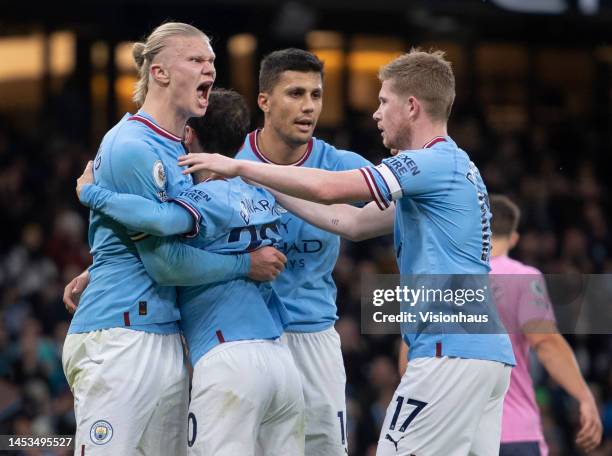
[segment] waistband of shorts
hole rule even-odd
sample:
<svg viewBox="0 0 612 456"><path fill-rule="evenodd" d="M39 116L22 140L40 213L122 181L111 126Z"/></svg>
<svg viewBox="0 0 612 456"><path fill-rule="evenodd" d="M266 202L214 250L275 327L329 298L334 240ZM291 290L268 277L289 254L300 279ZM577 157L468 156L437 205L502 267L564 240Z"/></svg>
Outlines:
<svg viewBox="0 0 612 456"><path fill-rule="evenodd" d="M217 345L204 354L196 363L196 365L204 360L208 359L217 355L228 349L230 349L238 345L253 344L263 344L282 345L279 338L275 339L256 339L233 341L221 343Z"/></svg>
<svg viewBox="0 0 612 456"><path fill-rule="evenodd" d="M288 337L295 338L317 338L323 336L327 336L331 335L334 336L338 335L338 334L333 325L323 330L312 332L307 332L287 331L286 330L284 334Z"/></svg>

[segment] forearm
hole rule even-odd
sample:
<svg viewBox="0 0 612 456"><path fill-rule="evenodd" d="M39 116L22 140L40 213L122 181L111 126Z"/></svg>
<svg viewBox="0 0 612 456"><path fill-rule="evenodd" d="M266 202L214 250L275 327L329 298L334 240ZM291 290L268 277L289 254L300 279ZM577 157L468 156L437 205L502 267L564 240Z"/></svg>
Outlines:
<svg viewBox="0 0 612 456"><path fill-rule="evenodd" d="M566 392L579 401L589 400L592 399L592 395L583 378L576 360L571 348L565 339L559 334L552 334L547 337L534 348L538 358L549 374Z"/></svg>
<svg viewBox="0 0 612 456"><path fill-rule="evenodd" d="M339 235L350 240L354 240L354 223L352 223L359 209L352 206L343 204L325 205L289 196L274 190L270 190L274 195L277 201L286 209L297 216L311 224L319 228Z"/></svg>
<svg viewBox="0 0 612 456"><path fill-rule="evenodd" d="M400 343L400 347L398 361L398 368L400 376L404 375L407 369L408 365L408 358L409 350L408 346L402 338Z"/></svg>
<svg viewBox="0 0 612 456"><path fill-rule="evenodd" d="M238 160L236 164L238 173L245 178L283 193L301 199L327 204L342 202L362 201L358 198L348 198L342 197L333 191L345 172L335 172L313 168L274 165Z"/></svg>
<svg viewBox="0 0 612 456"><path fill-rule="evenodd" d="M311 224L355 242L391 233L393 228L394 209L390 208L382 212L373 204L369 204L362 208L355 207L347 204L324 205L289 196L279 192L271 190L277 200L283 207Z"/></svg>
<svg viewBox="0 0 612 456"><path fill-rule="evenodd" d="M232 255L221 255L195 248L181 242L175 238L166 238L150 237L137 243L139 254L147 272L160 285L186 286L205 285L234 279L247 277L250 267L250 258L248 254Z"/></svg>
<svg viewBox="0 0 612 456"><path fill-rule="evenodd" d="M161 203L136 195L116 193L95 185L85 185L80 194L81 202L92 209L100 212L116 221L130 230L162 237L185 233L193 231L195 221L193 216L183 208L173 203Z"/></svg>

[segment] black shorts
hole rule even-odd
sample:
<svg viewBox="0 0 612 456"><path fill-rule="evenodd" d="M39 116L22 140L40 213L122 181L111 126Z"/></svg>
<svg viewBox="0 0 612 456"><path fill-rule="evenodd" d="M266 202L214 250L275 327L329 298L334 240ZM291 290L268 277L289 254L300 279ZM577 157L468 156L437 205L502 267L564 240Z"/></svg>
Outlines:
<svg viewBox="0 0 612 456"><path fill-rule="evenodd" d="M511 443L501 443L499 456L541 456L539 442L515 442Z"/></svg>

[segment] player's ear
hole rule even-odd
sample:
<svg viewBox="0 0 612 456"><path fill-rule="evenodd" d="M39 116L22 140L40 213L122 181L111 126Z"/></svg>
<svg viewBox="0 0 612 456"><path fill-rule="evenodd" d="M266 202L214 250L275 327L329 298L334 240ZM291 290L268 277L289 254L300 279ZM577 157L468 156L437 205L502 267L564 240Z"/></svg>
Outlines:
<svg viewBox="0 0 612 456"><path fill-rule="evenodd" d="M170 80L169 74L165 67L162 63L152 63L150 69L150 74L154 80L164 85L169 84Z"/></svg>
<svg viewBox="0 0 612 456"><path fill-rule="evenodd" d="M408 114L410 117L414 117L418 116L421 110L421 106L419 101L416 97L412 96L409 96L406 105L408 109Z"/></svg>
<svg viewBox="0 0 612 456"><path fill-rule="evenodd" d="M258 95L258 105L262 112L267 113L269 112L269 97L268 93L264 92L260 92Z"/></svg>
<svg viewBox="0 0 612 456"><path fill-rule="evenodd" d="M193 128L188 125L186 125L185 130L184 139L183 143L187 146L191 146L194 140L195 134Z"/></svg>
<svg viewBox="0 0 612 456"><path fill-rule="evenodd" d="M513 249L517 244L520 238L519 232L513 231L510 236L509 245L509 250Z"/></svg>

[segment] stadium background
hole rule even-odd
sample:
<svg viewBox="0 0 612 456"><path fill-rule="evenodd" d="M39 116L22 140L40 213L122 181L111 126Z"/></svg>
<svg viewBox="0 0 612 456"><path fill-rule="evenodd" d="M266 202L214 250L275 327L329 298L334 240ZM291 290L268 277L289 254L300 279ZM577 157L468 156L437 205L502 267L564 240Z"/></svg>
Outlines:
<svg viewBox="0 0 612 456"><path fill-rule="evenodd" d="M131 106L130 95L135 76L129 45L167 18L192 23L211 35L217 58L217 86L237 88L251 104L254 127L262 122L256 106L258 61L269 51L292 45L315 51L326 63L324 109L316 134L336 145L360 152L376 163L386 154L371 116L377 104L377 68L413 45L445 49L456 70L457 98L448 130L458 144L468 151L482 172L490 192L503 192L514 198L523 209L522 240L514 256L547 272L612 273L612 246L609 190L612 107L612 0L420 0L336 0L299 2L274 0L178 1L93 1L79 7L67 2L40 3L4 0L0 17L0 212L2 216L0 243L0 434L73 433L72 398L61 370L61 347L70 320L61 301L62 286L90 263L86 234L88 212L78 205L74 192L75 179L95 152L102 134ZM340 319L336 326L341 336L348 381L349 446L351 455L373 455L379 428L399 378L396 369L397 337L367 337L360 334L359 275L364 272L392 273L396 270L389 238L355 244L345 242L335 271ZM612 455L612 335L567 336L600 406L605 428L604 444L595 455ZM552 455L579 455L572 443L577 423L577 404L561 391L534 362L533 370L545 431Z"/></svg>

